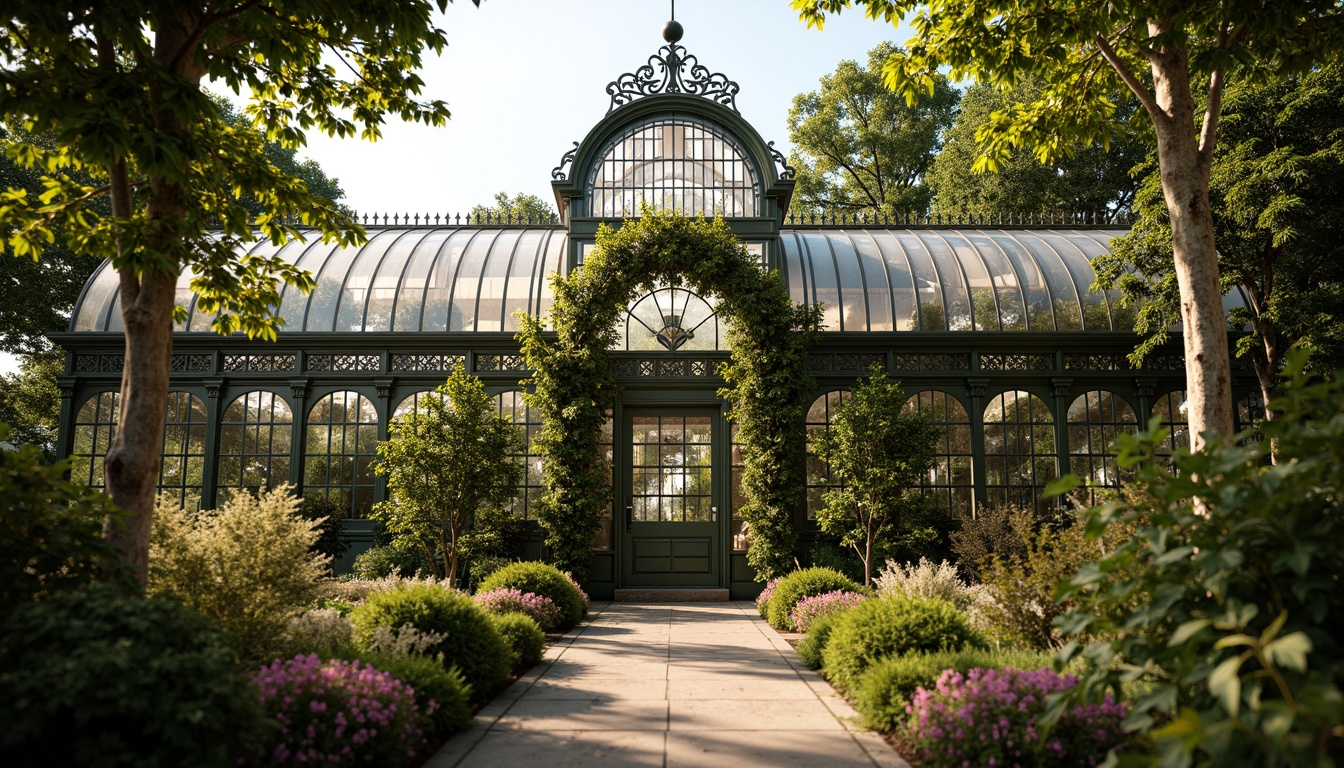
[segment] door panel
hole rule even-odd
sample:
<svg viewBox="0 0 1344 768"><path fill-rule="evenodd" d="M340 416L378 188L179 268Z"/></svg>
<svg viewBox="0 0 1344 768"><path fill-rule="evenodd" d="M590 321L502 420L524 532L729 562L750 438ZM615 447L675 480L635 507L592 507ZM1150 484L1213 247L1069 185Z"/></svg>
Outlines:
<svg viewBox="0 0 1344 768"><path fill-rule="evenodd" d="M719 412L711 409L628 409L623 423L622 474L625 502L622 579L627 586L718 586L720 582L720 544L723 540L719 516L722 473L714 471L722 450L719 444Z"/></svg>

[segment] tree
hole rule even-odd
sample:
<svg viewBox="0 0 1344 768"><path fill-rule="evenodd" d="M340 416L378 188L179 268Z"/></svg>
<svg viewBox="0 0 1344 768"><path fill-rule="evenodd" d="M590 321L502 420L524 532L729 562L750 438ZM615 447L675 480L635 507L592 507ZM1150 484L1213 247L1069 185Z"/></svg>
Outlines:
<svg viewBox="0 0 1344 768"><path fill-rule="evenodd" d="M1275 400L1287 351L1296 343L1312 349L1314 370L1330 373L1344 366L1344 236L1339 215L1344 186L1344 64L1330 63L1302 76L1291 76L1264 83L1230 83L1223 102L1222 134L1210 173L1210 195L1224 289L1243 288L1250 304L1230 311L1227 317L1232 328L1249 326L1255 331L1239 340L1238 353L1252 359L1264 402ZM1138 330L1147 336L1132 357L1137 362L1166 339L1168 328L1180 319L1179 298L1171 253L1170 220L1162 200L1160 178L1152 158L1135 208L1141 215L1130 236L1117 241L1113 253L1098 262L1098 285L1121 288L1126 300L1139 305Z"/></svg>
<svg viewBox="0 0 1344 768"><path fill-rule="evenodd" d="M852 60L841 61L834 73L822 77L820 90L796 95L787 120L793 147L791 160L797 175L797 208L834 215L841 213L899 214L926 211L931 197L923 179L938 149L941 133L951 124L959 93L942 78L936 78L932 92L910 105L884 87L879 73L884 62L900 50L885 42L870 51L867 69Z"/></svg>
<svg viewBox="0 0 1344 768"><path fill-rule="evenodd" d="M501 191L494 195L494 206L478 205L473 208L470 214L473 221L481 221L487 218L496 222L507 220L518 222L550 223L558 220L552 205L538 196L520 192L511 198L506 192Z"/></svg>
<svg viewBox="0 0 1344 768"><path fill-rule="evenodd" d="M980 151L976 144L976 133L989 122L993 113L1040 97L1041 84L1026 80L1003 92L983 83L973 83L963 94L954 125L944 134L943 144L925 178L932 195L934 213L991 217L1026 214L1097 213L1112 215L1129 210L1138 183L1130 171L1145 158L1147 148L1136 137L1125 136L1113 142L1109 148L1096 144L1076 147L1072 153L1045 164L1027 150L1016 150L1000 163L997 173L977 173L972 170ZM1131 113L1138 105L1132 98L1126 100Z"/></svg>
<svg viewBox="0 0 1344 768"><path fill-rule="evenodd" d="M439 126L450 116L444 102L417 100L423 82L416 74L425 48L440 53L447 38L430 20L434 6L443 12L449 0L373 0L356 4L292 0L222 2L208 6L186 0L124 2L15 0L7 5L0 42L0 120L53 138L54 150L23 141L7 146L8 157L26 168L41 169L45 191L35 199L21 188L0 194L0 225L7 253L36 259L60 230L73 252L110 258L119 275L126 342L118 429L106 456L106 488L116 504L134 513L124 531L108 527L108 535L125 549L143 584L168 385L176 282L183 268L191 267L200 311L219 314L214 329L274 340L281 284L311 291L313 277L272 256L250 255L240 246L260 236L278 243L304 235L354 246L365 234L347 215L268 159L263 135L289 149L303 144L305 130L376 140L386 114ZM260 131L236 129L201 86L207 77L234 90L251 89L247 115ZM264 212L254 222L242 200L254 197ZM93 203L106 197L111 214L100 214ZM79 171L88 173L94 184L80 183Z"/></svg>
<svg viewBox="0 0 1344 768"><path fill-rule="evenodd" d="M1174 270L1179 288L1193 449L1203 448L1205 431L1227 436L1232 430L1230 362L1209 195L1209 175L1215 147L1224 86L1230 78L1255 78L1267 72L1302 72L1344 44L1344 7L1334 0L1270 3L1259 0L1198 0L1182 3L1158 3L1129 0L1102 3L1064 2L1045 4L1028 0L989 0L975 5L973 13L959 0L791 0L809 25L821 26L826 15L858 3L870 18L897 24L910 14L916 34L907 53L894 53L884 67L885 82L911 102L934 89L944 67L955 81L970 77L1003 90L1030 76L1043 83L1040 98L994 114L977 137L985 149L977 167L994 170L1018 148L1031 146L1042 160L1051 160L1081 145L1108 141L1117 131L1115 92L1129 88L1151 120L1165 202L1171 217ZM1202 117L1195 104L1195 89L1204 91Z"/></svg>
<svg viewBox="0 0 1344 768"><path fill-rule="evenodd" d="M500 415L482 383L459 365L434 394L422 397L415 411L392 423L390 440L377 444L379 460L374 472L387 477L389 499L374 505L372 516L384 523L390 533L411 539L425 554L433 568L435 577L456 583L461 538L479 512L506 504L515 494L523 472L513 457L524 452L517 426Z"/></svg>
<svg viewBox="0 0 1344 768"><path fill-rule="evenodd" d="M9 441L17 445L30 445L38 448L49 462L56 459L56 442L60 411L61 395L55 379L64 372L64 356L58 352L49 351L25 356L21 361L19 373L0 375L0 421L11 426Z"/></svg>
<svg viewBox="0 0 1344 768"><path fill-rule="evenodd" d="M829 466L831 489L823 494L823 508L817 512L817 521L823 532L840 537L842 545L854 547L864 565L864 585L871 584L874 545L891 536L929 503L921 491L920 480L934 464L938 431L925 415L901 409L907 399L899 383L887 381L881 369L875 366L868 379L859 383L849 399L837 406L830 425L815 436L815 452Z"/></svg>

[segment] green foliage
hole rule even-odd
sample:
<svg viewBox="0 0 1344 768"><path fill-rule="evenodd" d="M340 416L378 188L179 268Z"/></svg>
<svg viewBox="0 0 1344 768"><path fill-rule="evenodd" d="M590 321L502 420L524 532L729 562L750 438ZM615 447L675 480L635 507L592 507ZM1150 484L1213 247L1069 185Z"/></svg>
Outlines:
<svg viewBox="0 0 1344 768"><path fill-rule="evenodd" d="M437 703L438 709L426 718L425 731L429 734L444 736L460 732L470 727L472 717L471 688L456 667L446 668L435 658L418 655L403 655L365 651L355 654L341 654L341 658L362 661L379 670L387 672L413 688L417 705L422 714L428 710L428 704L431 700Z"/></svg>
<svg viewBox="0 0 1344 768"><path fill-rule="evenodd" d="M981 642L965 615L943 600L888 596L866 600L855 607L840 614L822 654L824 675L842 692L852 689L866 670L878 661L889 656L924 651L956 650L968 646L979 646Z"/></svg>
<svg viewBox="0 0 1344 768"><path fill-rule="evenodd" d="M638 219L625 221L618 231L602 225L582 269L552 280L555 298L549 320L553 335L537 317L521 317L518 337L528 366L534 371L526 399L544 418L537 446L545 456L545 491L537 513L552 557L563 568L585 577L592 558L591 542L602 515L612 507L608 467L599 450L601 431L621 391L610 365L617 321L633 299L658 284L687 285L697 293L719 295L718 314L727 323L731 361L719 369L728 385L718 394L730 403L729 418L736 423L744 455L742 488L748 499L741 512L751 528L747 559L762 582L788 571L795 557L792 512L802 503L804 491L803 424L813 389L807 370L807 350L820 321L817 308L794 306L778 272L764 273L722 220L707 220L645 208Z"/></svg>
<svg viewBox="0 0 1344 768"><path fill-rule="evenodd" d="M864 585L871 585L874 545L900 533L908 517L921 513L931 503L921 491L920 481L933 464L940 432L923 413L903 409L907 397L898 383L888 381L880 367L874 367L869 378L858 383L850 397L837 406L830 425L813 433L814 452L829 467L831 488L823 494L824 507L816 513L820 529L841 539L841 543L855 549L864 565Z"/></svg>
<svg viewBox="0 0 1344 768"><path fill-rule="evenodd" d="M335 500L325 496L314 495L301 499L297 509L298 515L304 519L317 522L318 537L311 547L312 552L325 557L333 563L344 555L351 545L342 538L342 518L346 512Z"/></svg>
<svg viewBox="0 0 1344 768"><path fill-rule="evenodd" d="M510 652L488 615L466 595L432 584L401 584L393 589L369 594L364 604L355 608L351 614L358 642L368 643L379 626L397 629L409 624L424 632L443 633L444 640L427 650L427 655L442 654L443 667L457 667L470 687L475 701L484 701L494 695L506 682L509 672Z"/></svg>
<svg viewBox="0 0 1344 768"><path fill-rule="evenodd" d="M392 576L408 578L431 573L432 569L429 558L416 542L408 538L398 538L379 543L375 535L375 545L356 557L352 565L352 573L357 579L372 580Z"/></svg>
<svg viewBox="0 0 1344 768"><path fill-rule="evenodd" d="M164 596L128 597L98 585L50 596L7 612L0 633L0 710L0 752L13 768L52 766L122 767L231 766L266 732L256 690L243 672L222 633L201 615Z"/></svg>
<svg viewBox="0 0 1344 768"><path fill-rule="evenodd" d="M1126 724L1155 743L1154 765L1231 764L1322 766L1341 755L1344 667L1344 593L1338 580L1344 571L1344 516L1340 515L1344 480L1344 380L1309 386L1303 371L1305 354L1290 353L1284 395L1273 404L1280 416L1261 425L1264 441L1218 444L1198 453L1176 452L1172 468L1155 459L1167 431L1154 428L1139 437L1120 436L1120 465L1137 466L1136 493L1091 510L1086 529L1095 538L1114 526L1134 526L1136 531L1096 564L1085 567L1060 591L1079 605L1057 622L1063 635L1099 637L1085 648L1071 642L1060 654L1061 661L1083 655L1096 666L1082 678L1078 696L1093 697L1132 681L1145 685L1149 692L1136 701ZM1278 442L1278 463L1267 462L1270 442Z"/></svg>
<svg viewBox="0 0 1344 768"><path fill-rule="evenodd" d="M1209 193L1224 290L1240 285L1249 295L1250 305L1229 311L1230 328L1249 326L1255 331L1238 341L1238 354L1253 359L1264 391L1272 396L1287 348L1300 342L1313 350L1312 369L1327 373L1344 366L1344 318L1338 310L1344 303L1344 246L1332 217L1319 214L1337 208L1344 197L1344 133L1339 127L1344 101L1344 63L1330 62L1302 76L1279 77L1265 82L1231 82L1223 99L1218 151L1213 156ZM1172 262L1171 228L1155 156L1149 158L1136 209L1141 215L1129 235L1113 242L1113 251L1097 260L1097 286L1120 289L1124 300L1139 306L1137 330L1146 337L1130 358L1137 362L1167 340L1168 330L1179 318L1179 294Z"/></svg>
<svg viewBox="0 0 1344 768"><path fill-rule="evenodd" d="M925 177L933 198L932 210L941 214L991 217L1026 214L1111 213L1128 210L1138 183L1129 172L1145 157L1145 146L1136 136L1121 134L1108 148L1096 143L1074 147L1073 152L1046 165L1024 149L1017 149L1000 162L997 173L976 173L972 170L980 150L976 143L976 133L991 120L992 114L1020 103L1030 103L1040 96L1041 84L1034 80L1022 80L1003 92L984 82L972 83L963 94L954 125L945 133L943 145ZM1116 100L1122 105L1120 119L1126 121L1138 103L1131 97Z"/></svg>
<svg viewBox="0 0 1344 768"><path fill-rule="evenodd" d="M820 669L823 665L824 652L836 623L844 611L824 615L815 620L808 628L806 636L798 643L797 650L804 664L811 669Z"/></svg>
<svg viewBox="0 0 1344 768"><path fill-rule="evenodd" d="M176 498L165 494L155 509L148 588L151 593L170 593L210 618L229 633L231 642L244 661L259 663L275 656L288 621L316 599L320 582L330 569L328 559L311 551L319 535L313 522L298 516L298 501L286 486L255 496L245 490L235 494L216 511L191 512L180 507Z"/></svg>
<svg viewBox="0 0 1344 768"><path fill-rule="evenodd" d="M478 223L489 220L497 223L504 222L529 223L553 223L559 220L552 204L539 197L527 193L519 192L511 198L505 191L495 193L493 205L475 205L470 213L472 220Z"/></svg>
<svg viewBox="0 0 1344 768"><path fill-rule="evenodd" d="M794 606L802 599L838 590L861 592L861 587L840 572L831 569L814 567L795 571L784 576L777 584L767 604L765 618L772 627L782 631L790 631L795 629L791 616Z"/></svg>
<svg viewBox="0 0 1344 768"><path fill-rule="evenodd" d="M907 719L906 707L918 688L932 690L943 672L950 669L963 674L974 668L991 669L1011 668L1027 671L1052 667L1052 654L1026 651L995 651L972 648L963 648L956 650L900 654L887 657L876 662L859 677L851 692L856 708L864 718L866 727L885 733L891 733Z"/></svg>
<svg viewBox="0 0 1344 768"><path fill-rule="evenodd" d="M883 86L881 72L884 62L899 49L889 43L882 43L869 52L867 68L851 60L841 61L834 73L822 76L819 90L795 95L788 119L797 184L793 208L805 213L895 215L927 211L931 195L923 180L937 152L941 133L951 124L959 96L944 77L935 78L933 92L910 104Z"/></svg>
<svg viewBox="0 0 1344 768"><path fill-rule="evenodd" d="M554 566L538 562L519 562L504 566L482 580L477 589L478 594L500 589L512 588L549 598L562 612L561 625L557 628L564 632L581 622L587 610L587 600L567 575Z"/></svg>
<svg viewBox="0 0 1344 768"><path fill-rule="evenodd" d="M0 375L0 423L9 423L10 433L6 440L16 445L32 445L38 447L49 462L56 459L56 444L60 413L61 395L55 378L64 373L64 355L56 350L28 354L20 360L19 373Z"/></svg>
<svg viewBox="0 0 1344 768"><path fill-rule="evenodd" d="M529 616L515 611L499 615L490 616L509 650L511 661L511 668L515 673L519 673L538 663L542 657L546 641L545 634L537 623Z"/></svg>
<svg viewBox="0 0 1344 768"><path fill-rule="evenodd" d="M460 538L460 547L468 572L468 576L473 586L492 573L522 555L528 532L528 521L513 511L502 507L479 510L472 525Z"/></svg>
<svg viewBox="0 0 1344 768"><path fill-rule="evenodd" d="M479 510L501 506L513 497L522 478L521 469L510 457L523 451L518 427L499 413L480 380L467 373L464 366L457 366L433 395L422 398L416 410L392 422L389 441L378 443L376 473L387 478L388 500L375 504L371 516L383 522L392 535L408 538L424 552L436 577L457 583L461 536Z"/></svg>
<svg viewBox="0 0 1344 768"><path fill-rule="evenodd" d="M37 447L23 445L14 451L0 450L0 547L0 617L21 605L100 580L111 581L131 590L132 576L120 565L123 554L103 537L104 521L109 518L119 526L124 516L103 493L67 479L68 462L47 465ZM7 427L0 423L0 442L7 438Z"/></svg>
<svg viewBox="0 0 1344 768"><path fill-rule="evenodd" d="M1026 559L1028 552L1026 544L1019 531L1033 528L1034 516L1031 511L1019 509L1009 505L981 505L974 516L967 515L960 519L961 529L950 534L952 548L958 559L958 567L974 579L981 580L985 569L993 557L1009 562L1019 562Z"/></svg>

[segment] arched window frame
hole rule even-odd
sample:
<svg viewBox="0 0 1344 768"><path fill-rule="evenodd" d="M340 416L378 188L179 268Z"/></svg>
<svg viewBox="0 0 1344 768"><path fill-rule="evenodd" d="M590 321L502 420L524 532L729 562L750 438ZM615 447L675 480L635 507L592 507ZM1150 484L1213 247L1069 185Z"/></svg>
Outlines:
<svg viewBox="0 0 1344 768"><path fill-rule="evenodd" d="M524 453L514 455L512 459L519 464L522 471L522 481L518 488L518 493L509 504L509 511L526 519L533 517L533 510L544 489L544 480L542 472L542 460L534 445L542 426L541 417L526 404L520 390L510 389L499 393L494 397L499 414L524 430Z"/></svg>
<svg viewBox="0 0 1344 768"><path fill-rule="evenodd" d="M816 398L809 407L806 417L805 426L807 432L806 451L806 519L815 520L817 513L824 505L822 499L823 494L830 489L843 486L830 482L830 470L826 463L816 456L812 436L813 431L828 428L832 422L835 410L840 404L849 400L852 396L848 390L836 389L825 393Z"/></svg>
<svg viewBox="0 0 1344 768"><path fill-rule="evenodd" d="M991 397L983 412L985 451L986 496L990 504L1032 509L1043 513L1045 505L1052 503L1042 499L1042 492L1046 484L1058 476L1058 456L1055 432L1055 418L1045 399L1031 392L1020 390L1010 390Z"/></svg>
<svg viewBox="0 0 1344 768"><path fill-rule="evenodd" d="M1084 392L1072 401L1066 412L1071 473L1081 478L1090 486L1117 488L1129 472L1121 470L1116 461L1116 441L1119 433L1136 434L1138 429L1137 417L1134 410L1125 398L1109 390L1098 389ZM1098 498L1094 490L1086 491L1088 503L1096 503Z"/></svg>
<svg viewBox="0 0 1344 768"><path fill-rule="evenodd" d="M241 393L223 410L219 428L220 437L215 466L215 480L220 503L231 493L243 489L256 492L289 483L295 423L293 411L285 398L274 392L259 389Z"/></svg>
<svg viewBox="0 0 1344 768"><path fill-rule="evenodd" d="M921 481L921 487L932 494L940 508L955 516L970 517L973 511L974 497L974 459L971 443L972 428L968 410L962 402L951 393L940 390L928 390L911 394L902 409L907 412L916 412L927 415L941 432L937 446L934 468Z"/></svg>
<svg viewBox="0 0 1344 768"><path fill-rule="evenodd" d="M355 519L367 518L374 501L375 478L373 470L378 438L379 415L373 401L356 391L340 390L318 397L310 408L306 419L303 452L303 495L319 495L333 499Z"/></svg>

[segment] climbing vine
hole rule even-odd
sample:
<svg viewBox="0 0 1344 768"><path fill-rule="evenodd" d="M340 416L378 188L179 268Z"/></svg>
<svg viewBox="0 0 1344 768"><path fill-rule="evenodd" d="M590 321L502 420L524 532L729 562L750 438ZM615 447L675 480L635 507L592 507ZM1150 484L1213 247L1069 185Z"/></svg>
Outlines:
<svg viewBox="0 0 1344 768"><path fill-rule="evenodd" d="M751 530L747 559L762 581L792 568L796 535L790 518L805 494L804 419L814 385L807 371L807 350L820 325L819 308L794 305L778 272L765 273L721 219L710 220L644 209L640 218L626 221L619 230L603 226L581 268L551 279L555 297L550 312L550 332L538 317L524 317L517 337L532 373L525 399L544 416L537 446L545 457L545 489L537 514L554 561L581 577L587 574L592 556L591 541L610 503L609 468L600 450L601 430L620 394L610 352L617 339L617 323L633 299L659 285L688 286L698 293L718 295L717 313L727 321L731 359L720 371L727 385L718 392L729 404L728 418L736 424L744 458L742 486L748 501L741 511Z"/></svg>

